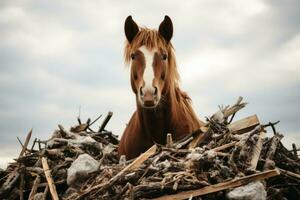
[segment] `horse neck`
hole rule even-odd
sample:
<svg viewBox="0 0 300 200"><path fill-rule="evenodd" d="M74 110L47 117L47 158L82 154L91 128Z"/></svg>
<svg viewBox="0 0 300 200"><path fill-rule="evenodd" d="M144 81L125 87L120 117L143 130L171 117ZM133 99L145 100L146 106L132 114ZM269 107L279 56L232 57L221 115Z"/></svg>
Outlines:
<svg viewBox="0 0 300 200"><path fill-rule="evenodd" d="M153 141L161 144L165 143L166 139L166 136L169 130L170 125L169 118L169 114L171 110L170 99L169 95L166 95L162 98L164 98L164 102L154 109L147 109L140 107L142 106L137 105L137 112L139 117L138 117L141 129L141 133L146 135L145 136Z"/></svg>

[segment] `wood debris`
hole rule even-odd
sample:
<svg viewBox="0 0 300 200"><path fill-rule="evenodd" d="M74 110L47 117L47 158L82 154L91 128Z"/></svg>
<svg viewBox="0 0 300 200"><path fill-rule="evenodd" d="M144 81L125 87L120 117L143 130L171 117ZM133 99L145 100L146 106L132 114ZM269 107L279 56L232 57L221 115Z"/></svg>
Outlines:
<svg viewBox="0 0 300 200"><path fill-rule="evenodd" d="M6 170L0 172L0 199L122 199L200 199L204 200L217 199L226 199L226 195L234 188L258 181L262 182L265 187L268 199L300 199L300 161L297 153L298 149L295 144L288 150L281 142L283 135L276 131L275 123L261 124L256 115L235 121L233 120L236 113L247 105L240 99L232 106L220 107L219 111L207 119L206 125L200 129L178 141L173 141L171 133L166 133L166 144L154 144L149 150L132 160L126 160L124 156L118 159L117 150L118 140L116 136L105 129L112 115L110 111L96 132L91 127L101 116L92 122L89 118L85 124L78 119L79 124L67 130L61 124L49 140L45 141L34 139L32 148L28 147L32 133L30 131L23 146L21 141L22 149L19 157L15 159L15 163L10 163ZM78 184L67 184L68 170L77 158L83 154L88 154L99 166L91 173L80 175L75 179ZM273 133L273 137L266 137L266 132L270 129Z"/></svg>

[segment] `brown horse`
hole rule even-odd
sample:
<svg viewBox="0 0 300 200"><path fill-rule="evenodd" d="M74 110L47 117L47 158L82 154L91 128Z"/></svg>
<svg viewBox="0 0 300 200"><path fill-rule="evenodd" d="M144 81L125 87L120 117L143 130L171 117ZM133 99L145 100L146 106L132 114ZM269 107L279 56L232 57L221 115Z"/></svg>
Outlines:
<svg viewBox="0 0 300 200"><path fill-rule="evenodd" d="M177 69L173 47L170 41L173 34L173 26L170 18L166 16L160 25L158 31L145 28L139 28L137 24L133 21L132 17L128 16L125 22L125 34L127 39L125 49L125 62L130 65L131 73L131 83L132 89L136 96L137 109L131 118L124 132L118 147L118 151L119 155L126 155L127 159L135 158L141 153L145 151L155 143L166 144L166 137L167 133L172 133L173 139L177 140L194 131L202 126L203 122L199 121L190 104L190 99L186 93L181 91L178 84L179 80L179 75Z"/></svg>

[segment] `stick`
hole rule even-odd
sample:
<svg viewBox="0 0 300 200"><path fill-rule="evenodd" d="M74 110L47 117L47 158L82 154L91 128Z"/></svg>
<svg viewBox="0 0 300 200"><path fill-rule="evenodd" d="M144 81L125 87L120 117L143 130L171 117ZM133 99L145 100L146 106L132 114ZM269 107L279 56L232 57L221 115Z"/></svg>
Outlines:
<svg viewBox="0 0 300 200"><path fill-rule="evenodd" d="M25 142L21 151L19 157L23 156L23 155L25 152L29 143L32 133L32 128L27 135Z"/></svg>
<svg viewBox="0 0 300 200"><path fill-rule="evenodd" d="M45 175L47 180L51 195L53 200L59 200L55 185L51 176L51 169L50 171L49 166L46 158L44 157L42 157L42 163Z"/></svg>
<svg viewBox="0 0 300 200"><path fill-rule="evenodd" d="M22 148L23 148L24 145L22 143L19 137L17 137L17 139Z"/></svg>
<svg viewBox="0 0 300 200"><path fill-rule="evenodd" d="M300 174L295 173L290 171L279 168L280 172L283 174L284 174L294 177L298 179L300 179Z"/></svg>
<svg viewBox="0 0 300 200"><path fill-rule="evenodd" d="M34 148L37 141L37 139L36 137L32 145L31 150L32 152Z"/></svg>
<svg viewBox="0 0 300 200"><path fill-rule="evenodd" d="M28 198L28 200L33 200L38 188L38 186L40 183L40 177L38 174L34 182L32 189Z"/></svg>
<svg viewBox="0 0 300 200"><path fill-rule="evenodd" d="M297 149L295 143L293 143L292 146L294 155L296 160L298 160Z"/></svg>
<svg viewBox="0 0 300 200"><path fill-rule="evenodd" d="M96 119L89 124L89 127L92 125L103 116L101 115L99 115Z"/></svg>
<svg viewBox="0 0 300 200"><path fill-rule="evenodd" d="M199 135L192 140L189 145L189 149L192 149L197 147L198 146L204 141L208 138L211 137L211 136L213 132L209 127L206 131L207 132L200 133L203 131L201 130L198 131L200 132Z"/></svg>
<svg viewBox="0 0 300 200"><path fill-rule="evenodd" d="M221 151L230 147L234 146L237 142L236 141L229 143L212 149L210 149L216 152Z"/></svg>
<svg viewBox="0 0 300 200"><path fill-rule="evenodd" d="M20 177L19 193L20 200L24 200L24 172L21 172Z"/></svg>
<svg viewBox="0 0 300 200"><path fill-rule="evenodd" d="M274 170L270 170L251 175L225 182L216 184L214 185L207 186L200 189L188 191L181 192L173 195L167 195L156 198L153 200L178 200L187 199L191 197L201 196L204 195L220 191L227 189L245 185L253 181L266 179L280 174L280 171L277 169L272 169Z"/></svg>
<svg viewBox="0 0 300 200"><path fill-rule="evenodd" d="M248 103L242 102L243 99L244 98L240 96L235 104L228 108L223 110L224 116L224 118L226 118L233 114L237 112L241 109L245 107L247 104Z"/></svg>
<svg viewBox="0 0 300 200"><path fill-rule="evenodd" d="M114 113L110 111L110 113L109 111L101 126L100 127L98 132L102 132L105 128L106 126L113 114Z"/></svg>
<svg viewBox="0 0 300 200"><path fill-rule="evenodd" d="M43 193L43 200L46 200L47 199L47 195L49 190L49 186L47 184L46 186Z"/></svg>
<svg viewBox="0 0 300 200"><path fill-rule="evenodd" d="M269 126L271 126L271 127L275 136L277 133L275 126L275 125L279 123L281 121L275 121L277 122L272 123L274 122L270 122L267 124L263 125L263 128L265 128Z"/></svg>
<svg viewBox="0 0 300 200"><path fill-rule="evenodd" d="M173 146L173 142L172 135L173 134L169 133L167 135L167 142L166 146L167 148L171 148Z"/></svg>

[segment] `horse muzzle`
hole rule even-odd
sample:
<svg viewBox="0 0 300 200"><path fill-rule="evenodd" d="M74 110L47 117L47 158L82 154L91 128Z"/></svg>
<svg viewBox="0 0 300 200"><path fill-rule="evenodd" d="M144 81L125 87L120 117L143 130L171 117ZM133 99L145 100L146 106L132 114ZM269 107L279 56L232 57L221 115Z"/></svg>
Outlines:
<svg viewBox="0 0 300 200"><path fill-rule="evenodd" d="M155 87L152 89L144 90L141 86L140 91L140 102L142 106L142 107L147 108L154 108L158 105L159 99L158 95L158 91L157 87Z"/></svg>

